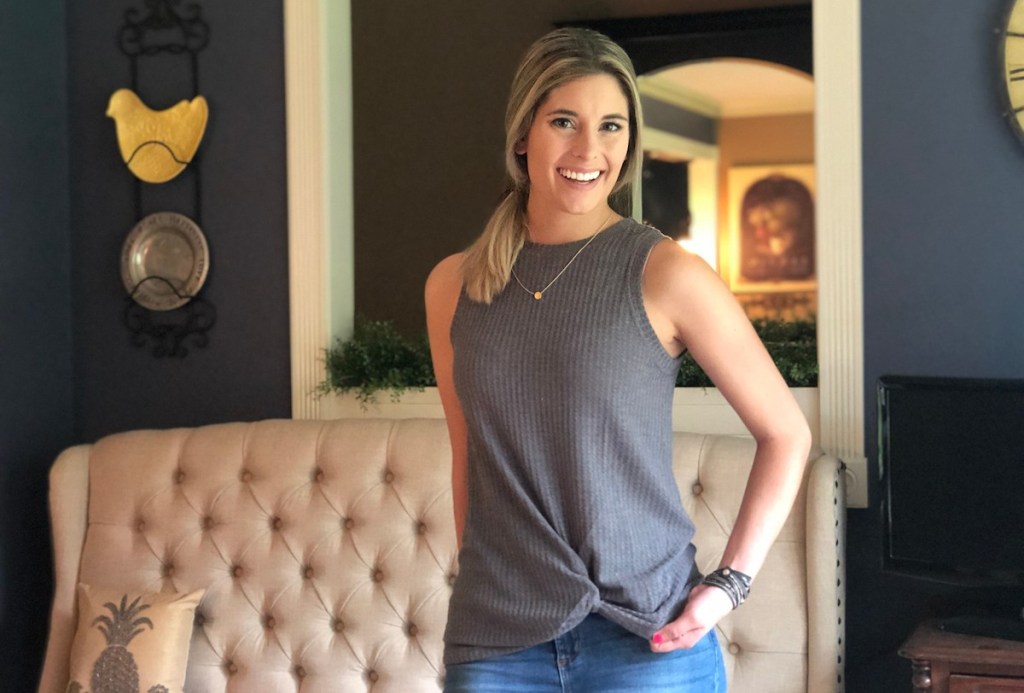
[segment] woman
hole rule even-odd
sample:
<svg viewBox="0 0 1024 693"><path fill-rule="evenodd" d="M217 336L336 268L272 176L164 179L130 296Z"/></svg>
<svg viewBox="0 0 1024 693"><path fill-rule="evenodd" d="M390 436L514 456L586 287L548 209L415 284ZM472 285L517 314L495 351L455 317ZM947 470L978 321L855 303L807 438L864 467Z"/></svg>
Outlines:
<svg viewBox="0 0 1024 693"><path fill-rule="evenodd" d="M795 500L810 442L807 424L734 297L708 266L653 229L628 218L631 187L641 164L641 114L633 69L625 53L606 37L588 30L562 29L541 38L526 54L514 79L506 116L506 165L510 188L474 246L437 264L426 284L427 321L435 370L453 448L453 491L460 569L451 600L445 637L446 691L724 691L726 681L713 625L742 601ZM693 526L680 503L671 469L671 397L683 352L691 352L746 423L759 445L742 506L719 569L702 578L694 565Z"/></svg>

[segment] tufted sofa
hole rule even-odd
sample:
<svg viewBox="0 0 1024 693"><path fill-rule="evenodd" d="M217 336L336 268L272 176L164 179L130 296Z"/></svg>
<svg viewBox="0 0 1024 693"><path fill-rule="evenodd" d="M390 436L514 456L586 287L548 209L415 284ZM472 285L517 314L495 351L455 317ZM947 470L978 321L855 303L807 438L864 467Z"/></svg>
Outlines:
<svg viewBox="0 0 1024 693"><path fill-rule="evenodd" d="M185 690L192 692L340 692L409 693L438 690L443 679L442 638L450 588L457 572L449 482L450 448L443 420L342 419L324 422L281 420L119 434L62 452L50 474L50 500L55 552L56 585L41 693L63 693L67 687L69 653L76 623L76 583L149 592L207 590L194 619ZM843 534L845 511L841 463L816 453L809 464L804 489L746 604L719 625L732 693L821 693L842 689ZM676 433L673 462L683 502L696 523L701 568L714 568L737 511L754 450L748 438Z"/></svg>

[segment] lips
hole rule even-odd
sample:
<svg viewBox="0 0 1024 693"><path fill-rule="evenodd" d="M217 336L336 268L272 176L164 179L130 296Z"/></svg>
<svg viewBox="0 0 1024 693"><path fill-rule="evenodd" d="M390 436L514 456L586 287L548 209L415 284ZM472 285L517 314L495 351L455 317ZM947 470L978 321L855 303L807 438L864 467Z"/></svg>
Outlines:
<svg viewBox="0 0 1024 693"><path fill-rule="evenodd" d="M558 173L564 178L577 182L589 183L595 180L603 173L600 171L574 171L570 169L559 168Z"/></svg>

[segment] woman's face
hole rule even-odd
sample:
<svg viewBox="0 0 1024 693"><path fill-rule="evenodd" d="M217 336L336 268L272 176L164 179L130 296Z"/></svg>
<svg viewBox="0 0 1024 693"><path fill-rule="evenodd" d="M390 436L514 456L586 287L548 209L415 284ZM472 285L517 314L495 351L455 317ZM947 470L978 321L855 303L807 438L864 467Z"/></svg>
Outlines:
<svg viewBox="0 0 1024 693"><path fill-rule="evenodd" d="M525 154L530 185L529 208L531 216L555 214L585 215L592 212L603 214L607 208L607 200L616 184L629 147L629 104L617 80L606 73L576 79L553 90L538 107L526 138L516 146L516 154Z"/></svg>

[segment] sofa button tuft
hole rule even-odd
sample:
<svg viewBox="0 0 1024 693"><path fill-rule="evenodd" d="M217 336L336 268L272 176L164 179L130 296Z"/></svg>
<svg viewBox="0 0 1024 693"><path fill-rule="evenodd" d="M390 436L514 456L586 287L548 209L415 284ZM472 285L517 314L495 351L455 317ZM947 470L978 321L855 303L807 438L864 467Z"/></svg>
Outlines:
<svg viewBox="0 0 1024 693"><path fill-rule="evenodd" d="M303 577L306 579L312 579L314 572L312 566L306 565L303 570Z"/></svg>
<svg viewBox="0 0 1024 693"><path fill-rule="evenodd" d="M355 521L351 518L345 518L343 521L343 525L345 529L351 530L355 525Z"/></svg>
<svg viewBox="0 0 1024 693"><path fill-rule="evenodd" d="M418 535L425 535L427 530L427 525L423 522L419 522L416 527L416 531Z"/></svg>
<svg viewBox="0 0 1024 693"><path fill-rule="evenodd" d="M175 483L182 484L185 480L186 476L184 471L179 469L175 475Z"/></svg>
<svg viewBox="0 0 1024 693"><path fill-rule="evenodd" d="M379 569L375 569L372 575L372 580L378 583L382 582L384 577L383 571Z"/></svg>
<svg viewBox="0 0 1024 693"><path fill-rule="evenodd" d="M203 627L206 622L206 618L202 613L197 611L194 618L194 625L197 627Z"/></svg>
<svg viewBox="0 0 1024 693"><path fill-rule="evenodd" d="M295 673L298 678L302 678L306 677L306 670L301 666L297 666L295 669Z"/></svg>
<svg viewBox="0 0 1024 693"><path fill-rule="evenodd" d="M214 526L215 522L211 516L205 516L202 521L202 526L204 530L211 530Z"/></svg>
<svg viewBox="0 0 1024 693"><path fill-rule="evenodd" d="M375 683L379 680L379 674L374 670L369 670L366 675L369 681Z"/></svg>
<svg viewBox="0 0 1024 693"><path fill-rule="evenodd" d="M264 623L265 627L269 630L273 630L276 626L276 622L275 618L271 615L267 615L264 619Z"/></svg>
<svg viewBox="0 0 1024 693"><path fill-rule="evenodd" d="M452 573L447 576L447 582L449 586L454 586L455 582L456 582L457 576L456 574Z"/></svg>
<svg viewBox="0 0 1024 693"><path fill-rule="evenodd" d="M243 569L240 565L236 565L231 568L231 573L234 578L240 578L243 574Z"/></svg>
<svg viewBox="0 0 1024 693"><path fill-rule="evenodd" d="M225 667L229 674L233 675L238 672L238 668L236 664L231 660L227 660L225 663Z"/></svg>
<svg viewBox="0 0 1024 693"><path fill-rule="evenodd" d="M729 644L728 649L731 654L736 655L740 653L741 649L738 644L734 642Z"/></svg>
<svg viewBox="0 0 1024 693"><path fill-rule="evenodd" d="M343 621L339 618L333 619L331 624L332 630L336 633L340 633L344 631L345 626Z"/></svg>
<svg viewBox="0 0 1024 693"><path fill-rule="evenodd" d="M240 476L241 482L251 482L253 479L253 475L251 471L247 470L243 470Z"/></svg>
<svg viewBox="0 0 1024 693"><path fill-rule="evenodd" d="M173 577L175 571L173 563L166 563L163 567L162 573L165 578L169 578Z"/></svg>
<svg viewBox="0 0 1024 693"><path fill-rule="evenodd" d="M146 527L146 525L145 521L141 519L137 521L136 526L137 531L141 532L145 531Z"/></svg>
<svg viewBox="0 0 1024 693"><path fill-rule="evenodd" d="M314 480L318 483L322 483L325 478L325 474L323 470L319 468L317 468L314 473Z"/></svg>
<svg viewBox="0 0 1024 693"><path fill-rule="evenodd" d="M395 477L394 473L390 470L385 473L384 477L384 481L389 484L390 484L394 481Z"/></svg>
<svg viewBox="0 0 1024 693"><path fill-rule="evenodd" d="M694 483L692 487L692 491L693 495L698 496L702 494L704 490L702 484L698 483Z"/></svg>
<svg viewBox="0 0 1024 693"><path fill-rule="evenodd" d="M283 520L279 517L273 517L271 521L271 526L274 531L280 531L283 527Z"/></svg>
<svg viewBox="0 0 1024 693"><path fill-rule="evenodd" d="M407 635L411 638L415 638L418 634L418 627L413 623L409 623L406 628Z"/></svg>

